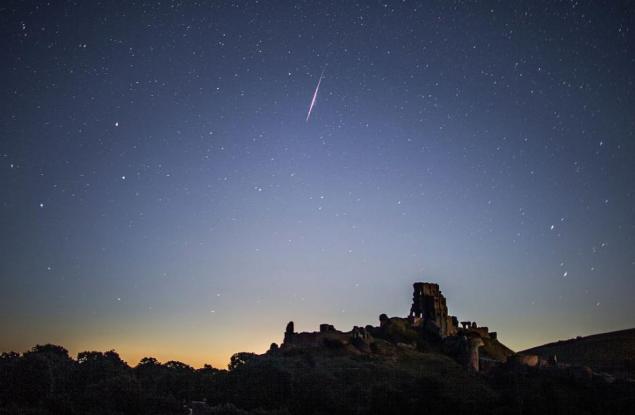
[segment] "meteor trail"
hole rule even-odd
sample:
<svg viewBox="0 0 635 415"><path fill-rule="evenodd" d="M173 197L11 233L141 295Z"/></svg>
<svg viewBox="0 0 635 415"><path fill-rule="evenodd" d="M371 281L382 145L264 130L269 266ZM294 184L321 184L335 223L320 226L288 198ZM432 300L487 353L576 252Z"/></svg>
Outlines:
<svg viewBox="0 0 635 415"><path fill-rule="evenodd" d="M306 119L306 122L308 122L313 108L315 104L320 85L322 79L324 74L324 70L323 70L318 81L317 85L312 98L308 112Z"/></svg>

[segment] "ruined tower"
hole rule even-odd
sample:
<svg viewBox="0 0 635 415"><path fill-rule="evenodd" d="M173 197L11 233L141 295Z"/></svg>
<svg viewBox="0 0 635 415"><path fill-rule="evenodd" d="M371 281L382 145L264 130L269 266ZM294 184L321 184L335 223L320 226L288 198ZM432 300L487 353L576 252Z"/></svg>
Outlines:
<svg viewBox="0 0 635 415"><path fill-rule="evenodd" d="M410 313L410 317L416 319L420 319L424 327L430 331L435 332L441 337L455 334L456 330L452 317L448 315L448 311L445 298L439 289L438 284L418 282L413 284L413 301Z"/></svg>

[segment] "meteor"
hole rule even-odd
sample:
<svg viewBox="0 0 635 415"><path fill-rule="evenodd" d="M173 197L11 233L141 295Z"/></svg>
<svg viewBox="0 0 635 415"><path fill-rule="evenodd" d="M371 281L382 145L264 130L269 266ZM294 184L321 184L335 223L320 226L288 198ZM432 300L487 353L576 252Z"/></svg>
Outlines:
<svg viewBox="0 0 635 415"><path fill-rule="evenodd" d="M318 81L317 85L312 98L308 111L306 119L306 122L308 122L313 108L315 104L320 85L323 78L324 72L324 70L323 70Z"/></svg>

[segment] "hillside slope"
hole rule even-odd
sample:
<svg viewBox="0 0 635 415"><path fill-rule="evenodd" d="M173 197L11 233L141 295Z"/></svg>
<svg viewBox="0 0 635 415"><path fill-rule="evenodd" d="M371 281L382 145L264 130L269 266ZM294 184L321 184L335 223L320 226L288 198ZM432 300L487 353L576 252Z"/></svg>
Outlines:
<svg viewBox="0 0 635 415"><path fill-rule="evenodd" d="M607 372L620 377L635 378L635 329L630 329L599 334L554 342L522 351L523 354L535 354L545 358L556 354L559 362L588 366L597 371Z"/></svg>

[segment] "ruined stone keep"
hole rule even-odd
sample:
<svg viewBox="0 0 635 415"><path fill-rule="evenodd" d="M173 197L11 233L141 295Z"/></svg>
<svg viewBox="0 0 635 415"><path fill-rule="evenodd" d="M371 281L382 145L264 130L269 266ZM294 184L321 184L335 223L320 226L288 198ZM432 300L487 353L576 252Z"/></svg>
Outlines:
<svg viewBox="0 0 635 415"><path fill-rule="evenodd" d="M413 300L410 313L410 318L432 331L437 331L440 337L444 337L456 334L456 326L453 322L452 317L448 315L448 309L446 304L446 300L439 288L439 284L420 282L413 283Z"/></svg>

